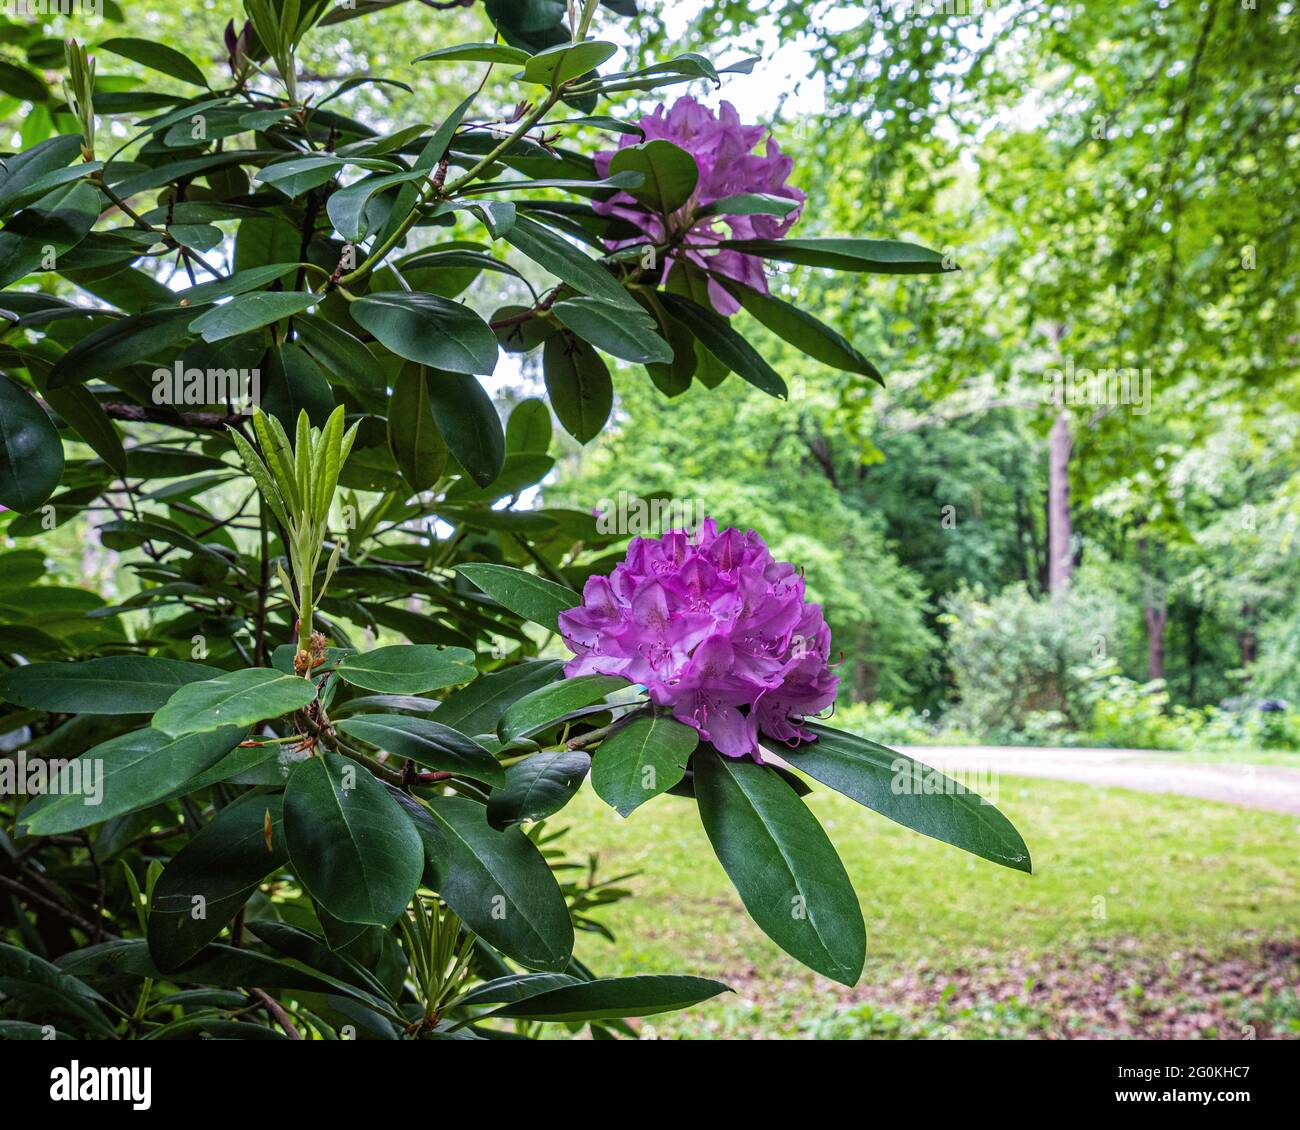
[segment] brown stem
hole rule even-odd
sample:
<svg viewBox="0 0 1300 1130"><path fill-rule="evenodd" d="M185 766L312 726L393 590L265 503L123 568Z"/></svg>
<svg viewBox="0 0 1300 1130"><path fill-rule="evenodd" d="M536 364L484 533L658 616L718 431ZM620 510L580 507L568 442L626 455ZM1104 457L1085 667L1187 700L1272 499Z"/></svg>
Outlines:
<svg viewBox="0 0 1300 1130"><path fill-rule="evenodd" d="M41 906L60 917L86 934L89 939L96 935L97 927L74 912L62 906L53 900L42 895L5 876L0 876L0 886L29 902ZM98 929L99 938L113 941L120 940L118 936L101 928Z"/></svg>
<svg viewBox="0 0 1300 1130"><path fill-rule="evenodd" d="M287 1013L279 1003L262 989L256 988L249 990L250 996L258 1000L266 1010L281 1027L290 1040L301 1040L302 1036L293 1025Z"/></svg>
<svg viewBox="0 0 1300 1130"><path fill-rule="evenodd" d="M207 412L179 412L165 408L153 408L132 404L111 402L102 405L109 418L140 423L154 423L198 429L224 432L228 426L240 426L247 417L240 414L225 415Z"/></svg>

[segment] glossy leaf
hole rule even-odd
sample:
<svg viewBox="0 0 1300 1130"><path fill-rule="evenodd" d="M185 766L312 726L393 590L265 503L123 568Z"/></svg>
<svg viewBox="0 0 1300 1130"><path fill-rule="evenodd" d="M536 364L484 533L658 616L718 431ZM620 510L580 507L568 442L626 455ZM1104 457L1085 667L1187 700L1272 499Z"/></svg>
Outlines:
<svg viewBox="0 0 1300 1130"><path fill-rule="evenodd" d="M543 357L543 373L550 403L565 430L583 445L601 433L612 411L614 390L608 369L594 349L583 340L565 335L555 335L546 341Z"/></svg>
<svg viewBox="0 0 1300 1130"><path fill-rule="evenodd" d="M645 364L670 362L673 358L673 348L660 334L655 320L639 310L635 314L622 306L600 299L578 296L557 302L552 309L555 316L563 325L585 341L610 354L625 360ZM546 346L549 350L557 338L547 338Z"/></svg>
<svg viewBox="0 0 1300 1130"><path fill-rule="evenodd" d="M427 393L437 426L451 453L479 486L486 487L497 479L505 463L505 436L499 415L490 397L473 375L449 372L432 372L428 374Z"/></svg>
<svg viewBox="0 0 1300 1130"><path fill-rule="evenodd" d="M447 462L448 448L435 420L427 383L432 379L423 365L408 363L403 365L394 383L388 406L387 422L389 446L407 484L415 491L429 490L442 474Z"/></svg>
<svg viewBox="0 0 1300 1130"><path fill-rule="evenodd" d="M839 333L799 307L780 299L728 281L727 288L741 303L745 310L766 327L807 355L837 369L866 376L884 386L883 378L875 366Z"/></svg>
<svg viewBox="0 0 1300 1130"><path fill-rule="evenodd" d="M283 797L248 793L220 810L165 866L153 890L148 925L148 947L153 960L160 970L170 971L187 962L213 941L263 881L287 865L288 856L283 827ZM270 821L269 843L265 828Z"/></svg>
<svg viewBox="0 0 1300 1130"><path fill-rule="evenodd" d="M189 326L190 331L201 335L205 341L212 343L270 325L307 309L319 301L317 295L294 291L259 291L240 295L196 318Z"/></svg>
<svg viewBox="0 0 1300 1130"><path fill-rule="evenodd" d="M293 428L300 414L305 411L312 424L322 427L336 406L329 381L307 352L293 343L271 345L264 358L262 409L274 417L287 429Z"/></svg>
<svg viewBox="0 0 1300 1130"><path fill-rule="evenodd" d="M475 677L474 656L468 649L435 645L394 645L348 656L338 666L338 675L352 685L380 693L414 695L469 681Z"/></svg>
<svg viewBox="0 0 1300 1130"><path fill-rule="evenodd" d="M110 52L138 63L148 68L194 85L206 87L208 83L202 71L185 54L156 40L139 38L121 37L101 41L96 49Z"/></svg>
<svg viewBox="0 0 1300 1130"><path fill-rule="evenodd" d="M519 216L505 238L511 245L581 293L602 299L641 315L641 308L609 271L559 234L527 217Z"/></svg>
<svg viewBox="0 0 1300 1130"><path fill-rule="evenodd" d="M291 863L313 898L342 921L388 926L404 911L421 879L424 852L419 836L385 788L362 767L331 752L323 750L294 767L284 793L284 827Z"/></svg>
<svg viewBox="0 0 1300 1130"><path fill-rule="evenodd" d="M593 757L592 784L598 795L625 818L645 801L670 789L682 779L687 763L699 740L698 731L666 714L653 713L628 723L600 744Z"/></svg>
<svg viewBox="0 0 1300 1130"><path fill-rule="evenodd" d="M490 1016L577 1023L602 1019L646 1016L686 1008L731 990L724 983L700 977L673 975L642 975L593 980L532 995L491 1012Z"/></svg>
<svg viewBox="0 0 1300 1130"><path fill-rule="evenodd" d="M354 320L394 353L406 359L452 372L467 374L491 374L495 368L498 354L497 339L486 323L470 308L437 295L400 292L373 293L351 304L350 312Z"/></svg>
<svg viewBox="0 0 1300 1130"><path fill-rule="evenodd" d="M789 395L785 382L753 347L733 329L727 319L681 295L664 291L657 295L669 313L689 329L704 348L720 362L756 387L770 395L784 399Z"/></svg>
<svg viewBox="0 0 1300 1130"><path fill-rule="evenodd" d="M248 668L225 673L205 681L192 683L177 690L155 714L153 720L153 728L174 736L234 726L248 727L261 720L277 718L304 707L315 698L316 688L312 680L266 668Z"/></svg>
<svg viewBox="0 0 1300 1130"><path fill-rule="evenodd" d="M579 604L580 596L572 590L547 579L511 567L484 563L473 563L457 566L457 571L510 610L553 631L558 631L558 614Z"/></svg>
<svg viewBox="0 0 1300 1130"><path fill-rule="evenodd" d="M731 759L703 747L693 757L695 794L704 828L716 853L752 918L782 949L820 973L850 987L858 981L865 958L865 928L857 898L841 862L824 831L788 784L769 768L744 759Z"/></svg>
<svg viewBox="0 0 1300 1130"><path fill-rule="evenodd" d="M904 826L1010 868L1031 873L1031 856L1020 834L996 807L941 773L901 753L855 735L810 723L808 727L818 738L785 755L789 765L842 794Z"/></svg>
<svg viewBox="0 0 1300 1130"><path fill-rule="evenodd" d="M562 666L560 661L547 660L526 662L483 675L447 698L433 714L437 720L469 734L480 734L493 731L501 717L510 705L527 694L559 678Z"/></svg>
<svg viewBox="0 0 1300 1130"><path fill-rule="evenodd" d="M692 155L671 142L661 139L655 139L642 144L619 149L611 159L608 170L612 173L633 172L642 174L644 181L641 187L626 190L636 199L660 215L669 216L685 205L695 191L699 178L699 168Z"/></svg>
<svg viewBox="0 0 1300 1130"><path fill-rule="evenodd" d="M942 253L901 241L842 238L826 238L820 239L784 238L777 240L755 239L724 240L718 246L774 260L845 271L884 274L934 274L956 269L947 263Z"/></svg>
<svg viewBox="0 0 1300 1130"><path fill-rule="evenodd" d="M105 1015L108 1003L101 994L74 975L34 954L5 943L0 943L0 994L46 1013L71 1017L84 1023L101 1038L112 1038L113 1030Z"/></svg>
<svg viewBox="0 0 1300 1130"><path fill-rule="evenodd" d="M13 704L56 713L117 714L153 713L161 708L179 688L197 681L209 680L220 674L219 670L204 665L161 658L134 656L112 656L74 663L42 663L15 668L0 675L0 696Z"/></svg>
<svg viewBox="0 0 1300 1130"><path fill-rule="evenodd" d="M591 766L591 756L580 750L562 749L535 753L506 769L504 786L494 789L489 799L487 811L489 823L496 829L527 821L541 820L562 809L578 791Z"/></svg>
<svg viewBox="0 0 1300 1130"><path fill-rule="evenodd" d="M88 827L153 805L180 788L189 779L216 764L240 743L248 732L243 727L231 726L222 729L175 738L154 729L141 730L106 741L65 765L50 783L50 791L32 800L18 816L18 823L27 825L29 833L37 835L61 834Z"/></svg>
<svg viewBox="0 0 1300 1130"><path fill-rule="evenodd" d="M93 331L78 341L54 365L49 380L50 388L102 379L130 364L160 358L189 335L189 325L195 318L191 308L165 308L129 315Z"/></svg>
<svg viewBox="0 0 1300 1130"><path fill-rule="evenodd" d="M485 807L462 797L433 797L426 806L442 836L445 856L431 861L434 887L470 929L508 957L529 968L561 972L568 966L574 940L571 920L565 900L547 864L532 842L515 827L500 832L488 825Z"/></svg>
<svg viewBox="0 0 1300 1130"><path fill-rule="evenodd" d="M401 758L407 758L431 769L450 772L495 785L505 784L506 774L499 762L483 747L457 730L431 719L395 714L375 714L362 713L351 715L335 723L339 730Z"/></svg>
<svg viewBox="0 0 1300 1130"><path fill-rule="evenodd" d="M64 467L62 442L52 421L30 393L6 376L0 373L0 506L24 513L33 511L47 500L58 486Z"/></svg>
<svg viewBox="0 0 1300 1130"><path fill-rule="evenodd" d="M602 701L610 694L629 686L627 680L616 676L588 675L559 681L532 692L512 704L499 721L497 731L502 740L508 742L531 734L548 727L572 712Z"/></svg>

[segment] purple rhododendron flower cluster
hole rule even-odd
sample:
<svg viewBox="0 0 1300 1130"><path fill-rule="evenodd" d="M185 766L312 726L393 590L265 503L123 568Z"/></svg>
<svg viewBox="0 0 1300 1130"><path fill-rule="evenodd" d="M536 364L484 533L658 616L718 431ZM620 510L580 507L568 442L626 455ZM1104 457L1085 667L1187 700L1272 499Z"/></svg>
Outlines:
<svg viewBox="0 0 1300 1130"><path fill-rule="evenodd" d="M792 745L815 738L801 723L834 701L838 679L828 668L830 633L820 605L805 602L803 577L791 564L775 561L758 533L729 528L719 532L713 519L707 519L694 539L684 530L673 530L660 539L634 538L625 559L609 576L588 579L580 606L559 615L561 633L576 656L564 669L567 677L589 674L616 675L645 686L653 703L670 707L675 718L695 728L723 754L762 761L758 735Z"/></svg>
<svg viewBox="0 0 1300 1130"><path fill-rule="evenodd" d="M676 236L682 238L682 253L688 260L768 294L762 259L741 252L715 248L725 238L781 238L801 214L805 193L786 184L794 163L769 135L763 155L752 152L767 132L762 126L743 126L735 107L724 101L716 115L689 96L683 96L667 112L662 104L638 123L647 141L662 139L672 143L694 156L699 169L699 180L691 199L668 220L673 231L666 231L662 218L646 210L627 192L619 192L606 201L592 204L597 213L624 218L643 230L657 244ZM697 210L722 198L745 193L768 194L796 201L800 206L783 217L767 215L724 215L696 218ZM739 309L739 303L718 283L710 279L709 297L718 312L729 315ZM614 150L597 153L594 159L599 176L607 177ZM607 241L613 250L643 242L640 237L621 241ZM625 135L620 141L619 149L643 143L637 136ZM665 257L664 278L670 270L675 256Z"/></svg>

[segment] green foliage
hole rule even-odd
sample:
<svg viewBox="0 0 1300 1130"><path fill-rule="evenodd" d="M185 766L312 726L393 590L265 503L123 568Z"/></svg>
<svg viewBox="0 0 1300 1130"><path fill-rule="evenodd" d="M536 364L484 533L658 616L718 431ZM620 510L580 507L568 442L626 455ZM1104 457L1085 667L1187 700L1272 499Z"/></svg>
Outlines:
<svg viewBox="0 0 1300 1130"><path fill-rule="evenodd" d="M556 849L543 821L568 807L586 779L624 816L669 791L694 796L717 853L756 920L796 958L851 986L861 972L867 942L857 896L829 839L803 800L810 786L786 769L725 758L619 678L565 681L550 640L588 577L609 571L615 542L584 507L530 507L525 500L556 466L550 412L578 442L595 441L614 411L609 357L644 365L646 394L665 380L702 401L728 372L776 398L788 385L741 322L713 310L701 272L681 269L668 283L634 264L669 249L648 238L628 256L607 251L618 229L590 201L623 187L653 213L694 207L695 160L666 142L630 148L602 183L590 154L620 118L566 121L620 95L720 77L697 52L620 73L606 66L616 47L589 34L599 3L485 6L497 31L423 59L451 72L428 113L417 100L390 114L373 102L414 88L384 75L333 82L303 73L318 34L363 13L316 0L244 0L251 26L217 65L211 41L184 51L156 36L125 34L47 54L20 28L7 41L40 68L3 64L0 89L42 109L0 169L0 271L6 327L0 357L0 664L5 902L0 910L0 995L21 1024L56 1016L67 1035L128 1038L478 1039L558 1031L635 1036L625 1020L691 1006L727 990L719 981L684 975L602 978L573 955L576 932L610 935L596 913L627 892ZM1028 854L1004 849L1015 832L944 797L892 803L879 792L881 748L827 729L808 775L927 834L1024 870ZM936 273L943 257L908 242L848 237L746 247L762 257L854 273ZM772 338L858 376L879 376L848 339L786 300L747 299ZM540 355L548 395L504 415L478 377L496 374L501 346ZM882 587L915 606L908 580L873 526L844 554L869 549L843 578L828 569L821 583ZM76 534L90 555L118 554L95 588L65 584ZM787 499L770 524L793 543L806 523ZM926 637L916 617L889 630L901 653ZM788 206L748 195L732 206L754 215ZM41 73L68 66L63 107ZM484 82L483 61L510 69ZM395 3L373 13L398 27ZM730 395L701 410L731 413ZM891 626L888 600L870 613ZM825 548L806 540L809 567Z"/></svg>
<svg viewBox="0 0 1300 1130"><path fill-rule="evenodd" d="M1011 586L995 596L984 600L978 592L964 591L950 600L945 617L949 625L950 657L960 721L974 732L1010 739L1027 728L1079 728L1089 719L1091 675L1088 665L1097 655L1104 655L1107 642L1114 634L1114 607L1101 595L1075 587L1064 597L1035 599L1021 586Z"/></svg>

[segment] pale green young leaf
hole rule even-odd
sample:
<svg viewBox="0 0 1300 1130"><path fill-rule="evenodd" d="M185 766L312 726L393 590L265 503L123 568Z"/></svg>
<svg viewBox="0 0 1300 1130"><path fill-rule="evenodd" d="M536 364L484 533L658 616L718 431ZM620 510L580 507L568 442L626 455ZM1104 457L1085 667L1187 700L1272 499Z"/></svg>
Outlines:
<svg viewBox="0 0 1300 1130"><path fill-rule="evenodd" d="M263 413L260 408L256 408L253 415L254 429L271 473L279 488L287 510L297 513L302 506L297 486L291 450L287 436L276 418Z"/></svg>
<svg viewBox="0 0 1300 1130"><path fill-rule="evenodd" d="M269 470L245 438L235 429L231 428L230 433L241 460L276 518L284 525L288 526L288 519L280 493L273 480Z"/></svg>
<svg viewBox="0 0 1300 1130"><path fill-rule="evenodd" d="M327 519L338 479L341 463L340 459L344 417L344 409L340 404L331 414L321 434L315 471L316 476L315 485L316 499L314 512L317 523L324 523Z"/></svg>
<svg viewBox="0 0 1300 1130"><path fill-rule="evenodd" d="M311 427L307 412L303 409L298 415L295 445L296 475L301 505L301 512L308 521L313 512Z"/></svg>

